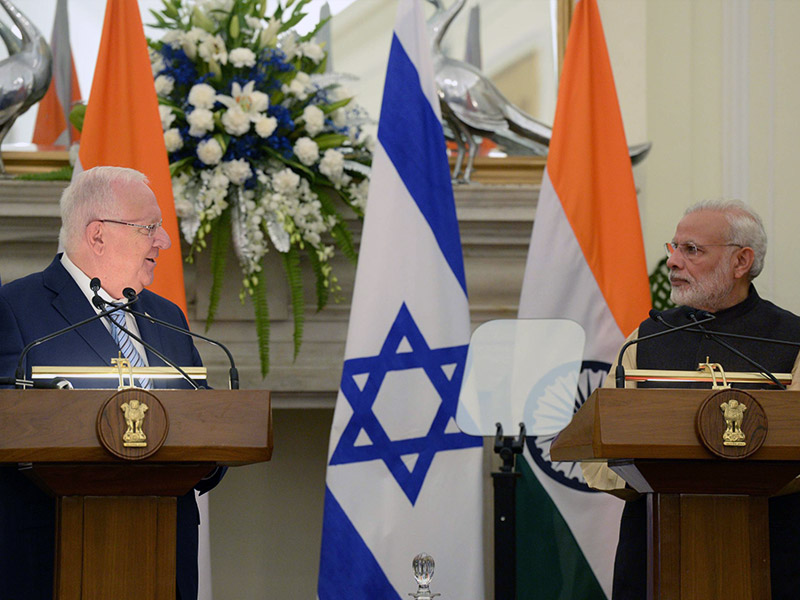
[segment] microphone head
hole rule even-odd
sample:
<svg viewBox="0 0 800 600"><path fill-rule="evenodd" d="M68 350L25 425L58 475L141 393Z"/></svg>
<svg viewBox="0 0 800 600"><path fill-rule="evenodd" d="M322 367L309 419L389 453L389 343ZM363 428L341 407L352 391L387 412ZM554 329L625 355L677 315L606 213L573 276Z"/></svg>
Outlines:
<svg viewBox="0 0 800 600"><path fill-rule="evenodd" d="M123 289L123 296L126 298L130 301L136 298L137 296L136 292L131 288L127 287Z"/></svg>
<svg viewBox="0 0 800 600"><path fill-rule="evenodd" d="M97 293L101 287L101 282L99 278L95 277L91 279L90 284L90 288L93 292Z"/></svg>
<svg viewBox="0 0 800 600"><path fill-rule="evenodd" d="M98 309L103 309L107 303L98 295L95 295L91 300L93 305Z"/></svg>
<svg viewBox="0 0 800 600"><path fill-rule="evenodd" d="M690 318L695 318L700 320L709 319L714 319L715 315L707 311L703 310L697 310L690 313Z"/></svg>
<svg viewBox="0 0 800 600"><path fill-rule="evenodd" d="M58 389L74 389L72 383L68 380L62 377L57 377L52 379L51 383Z"/></svg>
<svg viewBox="0 0 800 600"><path fill-rule="evenodd" d="M655 309L651 309L648 314L649 314L649 318L653 320L658 321L662 311L659 311Z"/></svg>

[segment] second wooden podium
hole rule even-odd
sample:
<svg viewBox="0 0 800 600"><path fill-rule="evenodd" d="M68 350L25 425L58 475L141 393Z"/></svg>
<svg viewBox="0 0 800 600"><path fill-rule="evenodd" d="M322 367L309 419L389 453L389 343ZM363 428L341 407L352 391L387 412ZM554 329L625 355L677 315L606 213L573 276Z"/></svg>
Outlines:
<svg viewBox="0 0 800 600"><path fill-rule="evenodd" d="M0 463L20 465L32 479L57 498L55 588L55 600L142 600L175 600L176 497L190 492L195 484L219 466L235 466L265 461L271 458L272 438L269 392L244 390L226 391L209 390L195 391L128 389L118 393L112 390L0 390Z"/></svg>
<svg viewBox="0 0 800 600"><path fill-rule="evenodd" d="M770 596L768 498L786 489L800 472L800 393L780 391L764 391L664 389L597 389L551 446L551 458L555 461L605 460L633 488L648 497L648 598L684 600L718 598L749 600L768 600Z"/></svg>

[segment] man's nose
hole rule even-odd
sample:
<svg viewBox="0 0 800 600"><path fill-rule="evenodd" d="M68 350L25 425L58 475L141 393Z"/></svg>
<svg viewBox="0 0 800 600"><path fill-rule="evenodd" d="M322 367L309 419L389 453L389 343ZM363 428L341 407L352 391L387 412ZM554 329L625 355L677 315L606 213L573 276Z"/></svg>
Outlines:
<svg viewBox="0 0 800 600"><path fill-rule="evenodd" d="M681 252L679 249L675 249L668 257L666 263L667 267L671 270L675 268L680 269L683 265L684 260Z"/></svg>
<svg viewBox="0 0 800 600"><path fill-rule="evenodd" d="M166 250L171 247L171 242L170 238L168 234L163 226L158 228L153 237L154 240L153 245L161 249Z"/></svg>

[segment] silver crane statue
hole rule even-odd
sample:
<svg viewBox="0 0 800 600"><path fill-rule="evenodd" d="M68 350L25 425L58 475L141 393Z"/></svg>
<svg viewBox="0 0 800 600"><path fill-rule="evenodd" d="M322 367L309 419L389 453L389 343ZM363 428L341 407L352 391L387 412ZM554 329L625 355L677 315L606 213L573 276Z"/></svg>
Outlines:
<svg viewBox="0 0 800 600"><path fill-rule="evenodd" d="M50 49L45 39L29 19L7 0L0 0L0 4L21 33L20 38L6 25L0 21L0 35L8 50L9 56L0 62L0 145L18 117L44 96L50 84L52 69L52 57ZM0 174L6 171L0 155Z"/></svg>
<svg viewBox="0 0 800 600"><path fill-rule="evenodd" d="M509 153L517 155L547 155L553 128L538 121L517 107L505 97L486 75L469 63L446 56L440 46L449 26L465 4L467 0L456 0L449 8L445 8L443 0L429 0L436 10L427 23L431 44L431 49L436 82L447 137L455 141L458 148L458 153L452 176L454 180L466 183L470 181L474 160L478 150L477 137L491 139ZM652 146L649 142L630 147L629 151L633 165L644 159Z"/></svg>

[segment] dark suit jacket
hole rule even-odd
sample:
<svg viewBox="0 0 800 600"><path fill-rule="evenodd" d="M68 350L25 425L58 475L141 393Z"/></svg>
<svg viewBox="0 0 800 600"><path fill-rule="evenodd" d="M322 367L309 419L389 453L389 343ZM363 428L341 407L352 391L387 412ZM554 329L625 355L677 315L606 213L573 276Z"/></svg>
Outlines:
<svg viewBox="0 0 800 600"><path fill-rule="evenodd" d="M0 599L52 599L54 535L54 501L12 467L0 467ZM46 269L0 287L0 376L13 377L21 350L30 342L94 315L94 310L74 280L64 268L58 255ZM108 365L110 358L118 356L118 349L111 335L102 323L98 320L35 347L28 354L27 365L90 366ZM197 595L197 555L199 515L193 492L178 498L177 547L177 587L180 600L194 600ZM181 366L201 366L201 360L191 338L137 317L141 338ZM179 306L144 289L134 309L182 327L189 327ZM113 384L76 379L72 382L77 387L113 387ZM212 489L221 475L201 482L197 487L201 492ZM148 350L147 356L150 366L162 366L163 362ZM166 385L154 382L158 388Z"/></svg>

